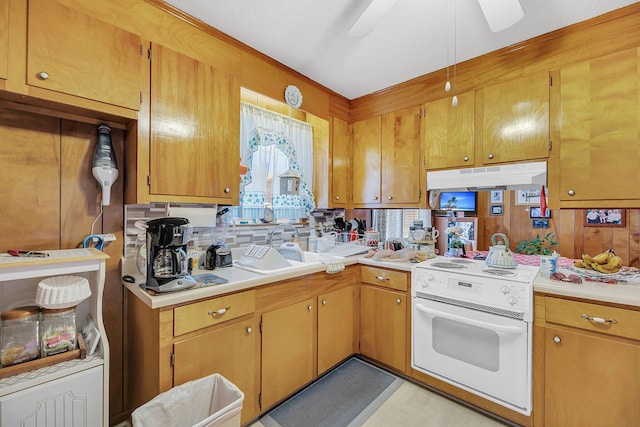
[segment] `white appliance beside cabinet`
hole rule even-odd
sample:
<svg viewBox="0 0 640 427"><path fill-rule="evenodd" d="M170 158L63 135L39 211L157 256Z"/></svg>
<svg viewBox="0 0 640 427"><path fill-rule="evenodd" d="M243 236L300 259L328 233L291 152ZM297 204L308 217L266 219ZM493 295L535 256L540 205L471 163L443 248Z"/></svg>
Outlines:
<svg viewBox="0 0 640 427"><path fill-rule="evenodd" d="M0 311L22 305L33 305L38 282L44 278L61 275L74 275L86 277L90 284L91 296L79 304L76 309L76 329L80 331L88 314L92 317L100 335L99 351L82 359L74 359L0 379L0 426L16 426L20 425L39 426L57 426L92 427L109 425L109 407L108 403L109 389L109 348L102 317L102 301L105 277L105 261L109 256L94 248L47 251L49 258L14 258L0 255Z"/></svg>

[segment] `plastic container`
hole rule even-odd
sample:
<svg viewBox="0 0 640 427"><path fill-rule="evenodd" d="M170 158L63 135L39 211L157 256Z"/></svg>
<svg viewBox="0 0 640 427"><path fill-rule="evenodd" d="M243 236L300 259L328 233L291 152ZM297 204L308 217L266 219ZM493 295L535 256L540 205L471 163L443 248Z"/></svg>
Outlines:
<svg viewBox="0 0 640 427"><path fill-rule="evenodd" d="M2 322L2 326L0 350L0 367L5 367L39 358L40 354L39 323L40 307L36 306L25 306L4 311L1 316Z"/></svg>
<svg viewBox="0 0 640 427"><path fill-rule="evenodd" d="M45 357L68 351L75 350L77 344L76 325L75 321L76 313L76 307L57 309L43 309L42 312L40 329L41 333L41 356Z"/></svg>
<svg viewBox="0 0 640 427"><path fill-rule="evenodd" d="M214 374L182 384L160 394L150 401L137 409L132 414L133 427L177 427L182 426L205 427L239 427L244 394L231 382L219 374Z"/></svg>

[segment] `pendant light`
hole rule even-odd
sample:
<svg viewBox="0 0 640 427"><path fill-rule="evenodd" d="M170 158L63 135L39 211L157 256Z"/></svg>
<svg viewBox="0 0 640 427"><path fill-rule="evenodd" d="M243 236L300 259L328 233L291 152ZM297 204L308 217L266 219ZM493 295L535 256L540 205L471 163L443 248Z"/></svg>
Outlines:
<svg viewBox="0 0 640 427"><path fill-rule="evenodd" d="M454 56L453 79L453 89L452 106L455 107L458 105L457 90L456 84L457 70L457 7L456 0L454 0L454 26L453 24L454 30Z"/></svg>
<svg viewBox="0 0 640 427"><path fill-rule="evenodd" d="M447 33L447 44L446 48L447 52L447 61L446 76L445 91L448 92L451 90L450 75L449 76L450 60L450 43L451 35L449 31ZM447 3L447 20L449 23L451 19L450 16L450 0L448 0Z"/></svg>

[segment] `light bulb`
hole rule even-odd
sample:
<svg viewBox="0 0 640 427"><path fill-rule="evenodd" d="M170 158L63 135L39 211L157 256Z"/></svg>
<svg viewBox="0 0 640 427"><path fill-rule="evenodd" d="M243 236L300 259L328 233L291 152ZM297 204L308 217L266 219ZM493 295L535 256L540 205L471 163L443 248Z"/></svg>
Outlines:
<svg viewBox="0 0 640 427"><path fill-rule="evenodd" d="M450 81L447 80L445 86L445 91L448 92L451 90L451 85Z"/></svg>
<svg viewBox="0 0 640 427"><path fill-rule="evenodd" d="M452 99L452 101L451 105L454 107L456 107L458 104L458 100L457 95L454 95Z"/></svg>

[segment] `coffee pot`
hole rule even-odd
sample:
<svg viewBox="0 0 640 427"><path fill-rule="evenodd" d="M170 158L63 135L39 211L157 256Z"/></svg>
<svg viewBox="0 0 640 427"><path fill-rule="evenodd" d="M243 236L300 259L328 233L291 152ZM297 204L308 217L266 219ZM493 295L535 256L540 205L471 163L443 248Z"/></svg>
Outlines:
<svg viewBox="0 0 640 427"><path fill-rule="evenodd" d="M196 284L195 280L190 276L189 262L186 251L188 236L188 227L189 221L185 218L166 217L147 221L146 242L147 258L147 271L146 288L159 292L168 292L190 288Z"/></svg>

